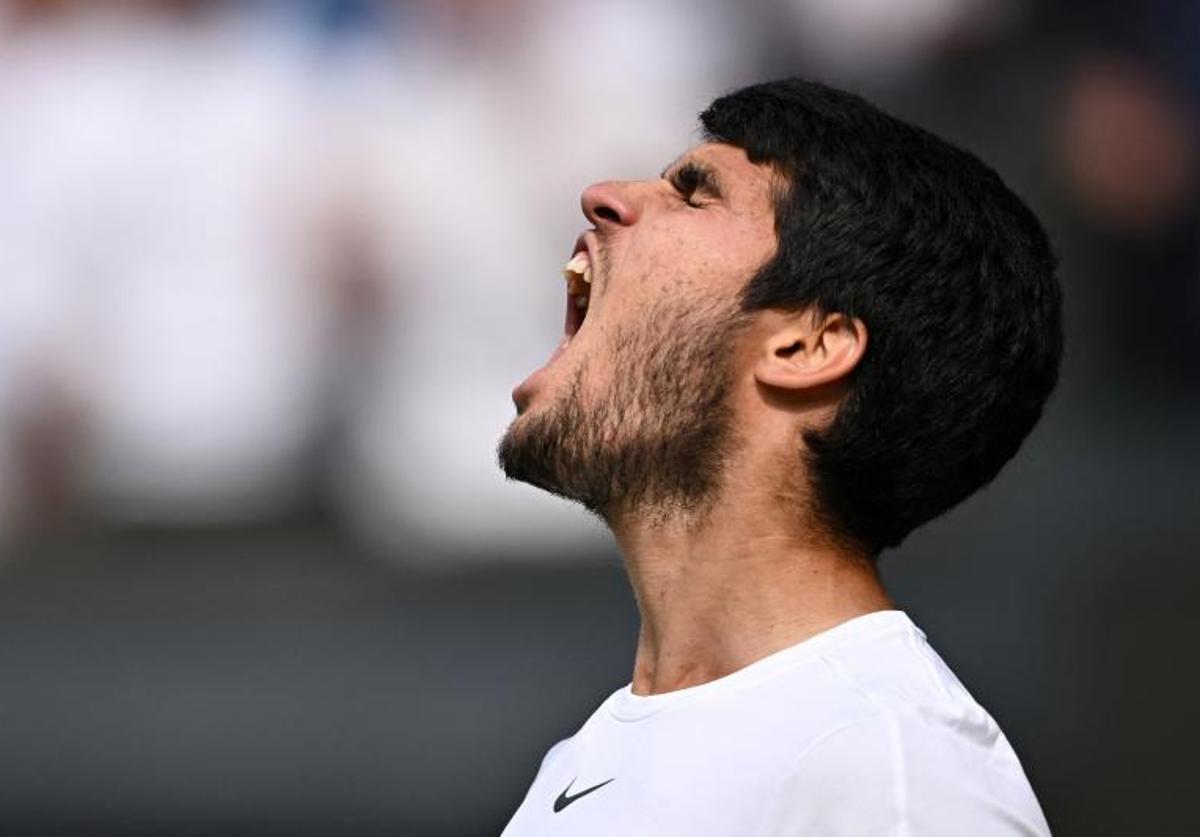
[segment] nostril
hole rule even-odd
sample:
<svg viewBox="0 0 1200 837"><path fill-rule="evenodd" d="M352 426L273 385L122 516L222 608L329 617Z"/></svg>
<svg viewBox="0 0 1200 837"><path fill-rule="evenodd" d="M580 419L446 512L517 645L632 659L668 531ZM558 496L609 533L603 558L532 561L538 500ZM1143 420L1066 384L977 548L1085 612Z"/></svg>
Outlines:
<svg viewBox="0 0 1200 837"><path fill-rule="evenodd" d="M637 194L634 190L635 184L617 181L610 181L594 184L586 188L581 196L581 209L593 226L629 226L636 222L637 216Z"/></svg>

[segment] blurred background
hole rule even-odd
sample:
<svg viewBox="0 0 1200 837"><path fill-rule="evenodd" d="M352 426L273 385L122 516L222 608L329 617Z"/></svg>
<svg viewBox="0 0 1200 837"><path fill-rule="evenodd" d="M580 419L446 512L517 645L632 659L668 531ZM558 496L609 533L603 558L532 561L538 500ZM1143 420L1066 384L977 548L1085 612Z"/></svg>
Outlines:
<svg viewBox="0 0 1200 837"><path fill-rule="evenodd" d="M584 226L577 195L592 180L651 176L695 140L696 113L721 92L768 76L800 74L846 87L973 150L992 164L1043 218L1061 255L1070 342L1062 382L1043 423L998 482L882 559L891 590L1014 742L1057 835L1200 834L1193 798L1200 527L1200 212L1197 117L1200 106L1200 5L1187 0L604 0L278 0L0 0L0 833L20 835L496 835L520 800L544 752L629 679L637 617L612 541L584 512L500 477L493 448L513 414L509 390L547 357L561 331L561 265Z"/></svg>

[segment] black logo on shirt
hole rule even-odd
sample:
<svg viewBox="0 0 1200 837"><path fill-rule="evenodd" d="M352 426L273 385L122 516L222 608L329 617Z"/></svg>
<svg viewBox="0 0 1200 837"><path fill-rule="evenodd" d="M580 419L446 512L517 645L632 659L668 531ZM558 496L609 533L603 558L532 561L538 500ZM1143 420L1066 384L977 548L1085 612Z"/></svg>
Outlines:
<svg viewBox="0 0 1200 837"><path fill-rule="evenodd" d="M558 813L577 800L599 789L614 780L614 777L590 787L573 795L567 795L575 780L574 778L557 798L553 805L553 812Z"/></svg>

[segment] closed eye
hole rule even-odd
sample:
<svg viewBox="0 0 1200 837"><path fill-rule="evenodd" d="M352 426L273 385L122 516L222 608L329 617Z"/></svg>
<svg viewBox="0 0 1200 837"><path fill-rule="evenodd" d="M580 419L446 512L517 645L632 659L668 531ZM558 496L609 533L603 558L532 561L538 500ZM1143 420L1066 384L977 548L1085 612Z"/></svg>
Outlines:
<svg viewBox="0 0 1200 837"><path fill-rule="evenodd" d="M687 202L689 206L700 207L704 204L696 201L695 196L699 194L718 200L722 199L723 191L720 181L714 170L694 162L687 162L662 175Z"/></svg>

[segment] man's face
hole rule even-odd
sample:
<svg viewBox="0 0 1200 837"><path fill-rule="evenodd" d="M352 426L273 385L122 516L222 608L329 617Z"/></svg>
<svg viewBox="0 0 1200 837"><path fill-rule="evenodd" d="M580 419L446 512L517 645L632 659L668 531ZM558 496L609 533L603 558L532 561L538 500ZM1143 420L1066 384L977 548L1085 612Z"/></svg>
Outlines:
<svg viewBox="0 0 1200 837"><path fill-rule="evenodd" d="M594 227L579 238L569 277L565 336L549 361L513 390L518 414L499 446L500 463L507 475L575 500L602 516L645 507L695 509L717 491L724 462L736 443L731 395L741 372L736 339L747 317L739 312L739 294L746 283L775 253L772 171L751 163L740 149L722 144L705 144L685 154L655 180L592 185L582 195L583 212Z"/></svg>

